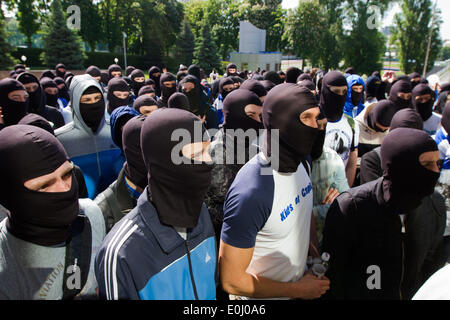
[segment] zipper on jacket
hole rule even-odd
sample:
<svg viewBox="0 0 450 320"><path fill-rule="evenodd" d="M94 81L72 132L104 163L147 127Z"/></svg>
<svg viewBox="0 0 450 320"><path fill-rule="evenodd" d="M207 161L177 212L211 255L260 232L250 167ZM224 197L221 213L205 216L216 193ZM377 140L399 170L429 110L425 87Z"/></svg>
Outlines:
<svg viewBox="0 0 450 320"><path fill-rule="evenodd" d="M187 240L186 239L185 243L187 251L188 262L189 264L189 269L191 280L193 287L194 292L195 300L199 300L198 298L197 291L193 274L191 261L189 245L189 241Z"/></svg>
<svg viewBox="0 0 450 320"><path fill-rule="evenodd" d="M402 286L404 275L404 257L405 259L404 241L406 230L405 225L402 218L400 217L401 222L402 226L401 233L402 254L401 266L402 270L401 273L401 277L399 287L399 294L400 300L403 300L402 290Z"/></svg>

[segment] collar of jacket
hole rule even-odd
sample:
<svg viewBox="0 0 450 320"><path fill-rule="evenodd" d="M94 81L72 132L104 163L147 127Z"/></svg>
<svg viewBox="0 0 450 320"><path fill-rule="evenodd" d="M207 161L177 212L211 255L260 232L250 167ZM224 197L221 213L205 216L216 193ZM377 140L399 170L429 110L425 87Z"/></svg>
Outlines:
<svg viewBox="0 0 450 320"><path fill-rule="evenodd" d="M137 205L138 210L144 222L154 235L156 240L164 253L169 254L184 243L185 241L172 226L161 224L155 206L148 200L147 191L147 186L138 200ZM202 219L202 215L200 215L197 226L192 229L187 229L187 240L192 239L201 234L204 228ZM205 210L205 206L203 205L201 210Z"/></svg>
<svg viewBox="0 0 450 320"><path fill-rule="evenodd" d="M136 200L132 198L128 190L124 180L125 174L124 168L123 167L119 173L119 174L114 187L114 192L118 203L121 210L125 210L129 211L136 206Z"/></svg>

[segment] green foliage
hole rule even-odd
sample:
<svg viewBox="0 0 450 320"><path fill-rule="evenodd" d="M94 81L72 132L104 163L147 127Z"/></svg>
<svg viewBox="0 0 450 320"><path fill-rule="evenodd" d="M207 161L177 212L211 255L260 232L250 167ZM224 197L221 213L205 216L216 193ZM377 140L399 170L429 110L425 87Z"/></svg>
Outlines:
<svg viewBox="0 0 450 320"><path fill-rule="evenodd" d="M441 52L440 59L444 61L450 59L450 46L443 46Z"/></svg>
<svg viewBox="0 0 450 320"><path fill-rule="evenodd" d="M201 68L203 68L206 74L209 74L213 68L219 69L221 65L220 59L215 42L211 35L209 24L205 23L202 27L200 36L196 40L196 44L194 54L194 63L198 65Z"/></svg>
<svg viewBox="0 0 450 320"><path fill-rule="evenodd" d="M15 63L22 63L21 59L20 61L22 55L23 55L27 57L26 64L27 66L36 67L44 67L40 58L42 53L43 53L43 49L39 48L16 48L11 52L11 56L15 59Z"/></svg>
<svg viewBox="0 0 450 320"><path fill-rule="evenodd" d="M186 20L183 24L182 30L176 41L175 46L175 52L174 59L180 64L184 64L187 66L191 65L194 58L195 41L194 36L191 30L187 21Z"/></svg>
<svg viewBox="0 0 450 320"><path fill-rule="evenodd" d="M31 48L32 44L32 37L39 29L38 16L38 12L33 4L35 0L19 0L17 8L18 10L16 15L19 22L19 29L26 37L26 42L28 47Z"/></svg>
<svg viewBox="0 0 450 320"><path fill-rule="evenodd" d="M64 13L63 13L60 0L53 0L51 7L51 15L48 20L48 24L44 30L44 50L42 57L44 64L50 68L54 68L57 63L64 63L68 69L78 69L83 67L84 56L80 37L74 32L67 27Z"/></svg>
<svg viewBox="0 0 450 320"><path fill-rule="evenodd" d="M11 49L10 45L6 42L7 36L4 25L5 27L4 17L1 8L0 9L0 68L5 69L11 66L13 63L11 55L10 56Z"/></svg>
<svg viewBox="0 0 450 320"><path fill-rule="evenodd" d="M407 74L414 72L422 73L425 62L429 36L431 30L432 38L430 52L427 67L427 71L431 70L440 52L442 44L440 37L440 29L441 19L438 11L436 13L435 18L431 26L432 16L432 2L429 0L402 0L402 12L396 15L394 18L395 27L391 41L397 47L402 69Z"/></svg>

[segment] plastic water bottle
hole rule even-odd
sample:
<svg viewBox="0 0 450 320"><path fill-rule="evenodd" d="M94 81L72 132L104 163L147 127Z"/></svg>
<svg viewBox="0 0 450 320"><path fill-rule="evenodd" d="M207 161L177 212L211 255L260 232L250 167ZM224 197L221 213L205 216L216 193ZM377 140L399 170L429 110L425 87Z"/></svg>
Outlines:
<svg viewBox="0 0 450 320"><path fill-rule="evenodd" d="M328 267L328 263L330 256L327 252L324 252L321 257L320 259L319 257L320 262L318 261L313 264L312 269L312 273L318 277L320 279L324 276L327 271Z"/></svg>

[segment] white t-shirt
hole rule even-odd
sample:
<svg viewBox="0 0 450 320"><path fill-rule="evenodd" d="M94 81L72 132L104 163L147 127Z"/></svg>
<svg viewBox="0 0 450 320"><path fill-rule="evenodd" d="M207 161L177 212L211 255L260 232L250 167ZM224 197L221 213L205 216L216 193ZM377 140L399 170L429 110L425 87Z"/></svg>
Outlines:
<svg viewBox="0 0 450 320"><path fill-rule="evenodd" d="M341 119L336 122L328 122L326 128L326 133L324 146L328 147L336 151L344 162L345 167L346 166L349 158L350 152L355 150L358 146L359 140L359 130L358 126L352 118L344 114Z"/></svg>
<svg viewBox="0 0 450 320"><path fill-rule="evenodd" d="M433 274L422 286L413 297L412 300L450 300L450 263Z"/></svg>
<svg viewBox="0 0 450 320"><path fill-rule="evenodd" d="M430 135L435 135L440 126L442 116L438 114L433 112L430 118L423 122L424 127L422 129Z"/></svg>
<svg viewBox="0 0 450 320"><path fill-rule="evenodd" d="M229 190L224 205L224 221L222 229L221 238L225 243L238 248L255 248L247 272L268 278L275 281L286 282L298 281L303 275L306 269L306 260L309 246L310 226L310 221L313 204L312 184L304 166L300 164L296 172L287 174L274 171L260 153L253 158L241 168ZM263 168L271 170L271 174L267 175L261 174Z"/></svg>

